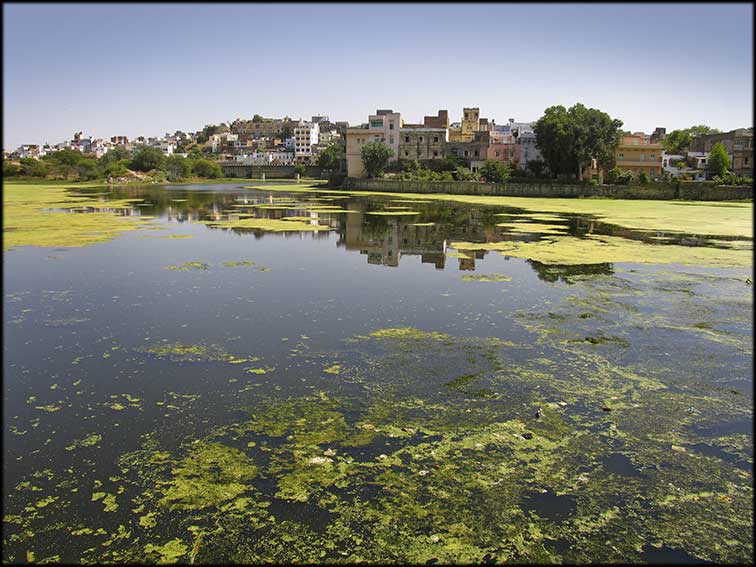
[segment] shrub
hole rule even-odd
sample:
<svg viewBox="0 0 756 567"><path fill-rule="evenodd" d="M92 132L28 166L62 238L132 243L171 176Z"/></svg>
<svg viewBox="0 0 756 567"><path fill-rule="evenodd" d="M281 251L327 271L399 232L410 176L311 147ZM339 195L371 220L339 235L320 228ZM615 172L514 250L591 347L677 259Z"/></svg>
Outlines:
<svg viewBox="0 0 756 567"><path fill-rule="evenodd" d="M630 184L635 178L632 172L628 171L615 167L607 172L606 181L608 184L612 184L625 185Z"/></svg>
<svg viewBox="0 0 756 567"><path fill-rule="evenodd" d="M650 183L651 180L649 176L646 172L641 172L638 177L638 180L641 185L645 185L649 183Z"/></svg>
<svg viewBox="0 0 756 567"><path fill-rule="evenodd" d="M480 174L487 182L494 183L504 183L509 179L511 171L510 166L506 165L501 162L493 160L487 160L479 170Z"/></svg>
<svg viewBox="0 0 756 567"><path fill-rule="evenodd" d="M199 159L194 162L192 166L192 171L196 176L204 178L218 178L222 176L222 170L218 164L205 159Z"/></svg>

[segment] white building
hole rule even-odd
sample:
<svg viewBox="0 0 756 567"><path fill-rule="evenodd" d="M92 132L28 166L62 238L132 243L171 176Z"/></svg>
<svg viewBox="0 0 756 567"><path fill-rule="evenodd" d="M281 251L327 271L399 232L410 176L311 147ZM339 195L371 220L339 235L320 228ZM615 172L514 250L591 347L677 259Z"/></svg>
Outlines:
<svg viewBox="0 0 756 567"><path fill-rule="evenodd" d="M520 158L519 167L522 169L527 169L528 162L540 160L543 161L543 158L536 144L536 136L534 132L523 129L517 131L516 143L520 146Z"/></svg>
<svg viewBox="0 0 756 567"><path fill-rule="evenodd" d="M295 151L284 151L277 149L273 149L271 150L265 150L264 153L269 165L292 165L295 160Z"/></svg>
<svg viewBox="0 0 756 567"><path fill-rule="evenodd" d="M162 142L157 146L162 152L165 156L169 156L173 155L176 148L176 144L169 142Z"/></svg>
<svg viewBox="0 0 756 567"><path fill-rule="evenodd" d="M662 166L664 171L676 177L680 176L681 169L678 162L685 160L685 155L673 154L668 154L664 151L662 154ZM676 166L673 167L670 163L675 162Z"/></svg>
<svg viewBox="0 0 756 567"><path fill-rule="evenodd" d="M313 154L312 147L318 143L319 137L319 125L316 123L306 123L306 122L294 128L294 153L295 161L308 163L312 160Z"/></svg>

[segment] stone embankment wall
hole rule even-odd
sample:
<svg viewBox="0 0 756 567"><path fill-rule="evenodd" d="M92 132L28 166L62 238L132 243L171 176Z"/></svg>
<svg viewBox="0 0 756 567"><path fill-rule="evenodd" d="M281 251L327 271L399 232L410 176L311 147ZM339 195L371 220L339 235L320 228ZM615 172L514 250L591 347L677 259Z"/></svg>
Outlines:
<svg viewBox="0 0 756 567"><path fill-rule="evenodd" d="M643 186L601 185L555 183L511 183L493 184L459 181L413 181L347 178L342 185L343 189L373 191L412 193L438 193L472 195L489 195L531 197L599 197L623 199L692 200L747 200L753 198L753 186L716 186L706 183L680 183L679 190L675 184L651 184Z"/></svg>
<svg viewBox="0 0 756 567"><path fill-rule="evenodd" d="M294 166L258 166L241 164L234 162L220 162L219 164L225 177L261 179L264 172L266 179L287 178L296 178L296 172ZM321 168L316 166L306 166L304 176L319 178L321 177Z"/></svg>

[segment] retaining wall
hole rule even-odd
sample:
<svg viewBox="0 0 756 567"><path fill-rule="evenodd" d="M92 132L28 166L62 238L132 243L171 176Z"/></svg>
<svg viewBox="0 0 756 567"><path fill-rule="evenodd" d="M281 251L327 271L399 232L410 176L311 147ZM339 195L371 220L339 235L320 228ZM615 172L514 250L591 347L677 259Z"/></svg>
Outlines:
<svg viewBox="0 0 756 567"><path fill-rule="evenodd" d="M556 183L511 183L493 184L459 181L411 181L376 179L347 178L341 186L346 189L355 190L413 193L437 193L475 195L489 195L535 197L600 197L621 199L692 200L742 200L753 199L753 186L716 186L706 183L680 183L679 189L675 184L651 184L642 186L600 185Z"/></svg>

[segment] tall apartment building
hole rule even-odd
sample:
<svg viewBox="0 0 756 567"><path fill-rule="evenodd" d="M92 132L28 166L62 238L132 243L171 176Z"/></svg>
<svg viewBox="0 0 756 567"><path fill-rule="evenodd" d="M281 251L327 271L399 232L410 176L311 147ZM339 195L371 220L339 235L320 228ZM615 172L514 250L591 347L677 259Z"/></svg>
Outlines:
<svg viewBox="0 0 756 567"><path fill-rule="evenodd" d="M392 154L390 161L395 161L399 158L400 136L399 132L403 125L401 114L392 110L377 110L376 114L368 116L368 124L364 127L346 128L346 144L347 176L352 177L362 177L366 175L361 157L361 150L364 145L371 142L381 142L391 150Z"/></svg>
<svg viewBox="0 0 756 567"><path fill-rule="evenodd" d="M294 149L295 161L299 163L311 163L313 158L313 146L317 145L319 140L319 123L308 122L310 123L304 123L294 128Z"/></svg>

